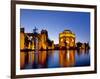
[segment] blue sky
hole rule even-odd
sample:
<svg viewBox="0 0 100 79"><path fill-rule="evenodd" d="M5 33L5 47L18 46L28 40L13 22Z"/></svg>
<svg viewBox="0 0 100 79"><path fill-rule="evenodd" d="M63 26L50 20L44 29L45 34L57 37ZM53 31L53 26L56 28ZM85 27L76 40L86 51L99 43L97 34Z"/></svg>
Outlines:
<svg viewBox="0 0 100 79"><path fill-rule="evenodd" d="M86 12L77 12L61 11L56 11L46 10L42 10L26 9L21 9L20 12L21 27L24 27L25 28L25 32L33 32L33 30L36 26L38 28L38 32L39 32L43 29L46 29L48 31L48 35L51 40L55 40L54 41L55 44L59 43L59 33L65 30L66 29L70 30L76 34L76 42L80 41L81 42L90 42L90 13Z"/></svg>

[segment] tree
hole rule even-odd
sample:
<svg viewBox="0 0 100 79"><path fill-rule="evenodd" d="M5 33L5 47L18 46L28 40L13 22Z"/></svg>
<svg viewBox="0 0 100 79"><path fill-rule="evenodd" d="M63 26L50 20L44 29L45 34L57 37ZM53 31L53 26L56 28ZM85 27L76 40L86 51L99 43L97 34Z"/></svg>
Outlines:
<svg viewBox="0 0 100 79"><path fill-rule="evenodd" d="M78 49L82 47L82 43L81 42L77 42L76 44Z"/></svg>

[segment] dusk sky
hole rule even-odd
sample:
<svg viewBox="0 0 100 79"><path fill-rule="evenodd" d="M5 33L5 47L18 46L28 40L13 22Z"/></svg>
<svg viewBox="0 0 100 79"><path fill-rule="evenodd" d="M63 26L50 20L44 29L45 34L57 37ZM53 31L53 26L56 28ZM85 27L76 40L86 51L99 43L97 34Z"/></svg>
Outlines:
<svg viewBox="0 0 100 79"><path fill-rule="evenodd" d="M19 11L21 11L20 13L21 27L24 27L25 28L25 32L33 32L33 30L36 26L38 29L39 34L42 29L46 29L48 31L48 35L50 40L54 40L54 42L55 44L59 43L59 33L64 31L66 28L66 30L70 30L76 34L76 42L80 41L81 42L90 42L90 13L88 12L77 12L61 11L56 11L46 10L42 10L26 9L22 9Z"/></svg>

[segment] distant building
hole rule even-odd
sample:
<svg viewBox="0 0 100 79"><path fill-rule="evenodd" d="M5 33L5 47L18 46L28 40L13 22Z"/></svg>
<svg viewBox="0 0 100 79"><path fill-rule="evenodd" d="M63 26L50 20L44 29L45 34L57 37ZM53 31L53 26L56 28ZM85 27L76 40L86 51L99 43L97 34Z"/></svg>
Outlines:
<svg viewBox="0 0 100 79"><path fill-rule="evenodd" d="M76 38L74 33L72 31L68 30L65 30L59 34L59 48L61 49L65 49L74 48L75 46L75 38Z"/></svg>

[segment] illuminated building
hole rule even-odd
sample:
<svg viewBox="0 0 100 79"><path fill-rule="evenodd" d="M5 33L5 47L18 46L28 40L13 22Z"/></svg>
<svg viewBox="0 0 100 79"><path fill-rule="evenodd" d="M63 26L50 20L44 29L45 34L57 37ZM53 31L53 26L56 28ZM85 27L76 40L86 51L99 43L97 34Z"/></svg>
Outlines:
<svg viewBox="0 0 100 79"><path fill-rule="evenodd" d="M46 30L42 30L40 35L40 39L39 43L41 43L39 45L40 49L45 49L46 50L48 46L47 43L48 36L48 32Z"/></svg>
<svg viewBox="0 0 100 79"><path fill-rule="evenodd" d="M34 32L32 33L24 33L24 28L19 29L21 30L20 35L20 49L22 50L26 49L31 50L39 49L37 50L46 50L51 49L49 50L54 49L54 41L52 41L48 38L48 34L47 30L41 30L41 32L39 33L36 32L37 29L36 28L32 30L34 30Z"/></svg>
<svg viewBox="0 0 100 79"><path fill-rule="evenodd" d="M21 28L20 31L20 48L21 50L24 49L24 45L25 41L24 39L25 37L24 32L24 28Z"/></svg>
<svg viewBox="0 0 100 79"><path fill-rule="evenodd" d="M47 30L41 30L41 32L39 36L40 37L39 44L39 49L41 50L54 49L54 42L52 41L48 38L48 34Z"/></svg>
<svg viewBox="0 0 100 79"><path fill-rule="evenodd" d="M59 43L60 49L65 49L74 48L75 46L75 34L69 30L65 30L59 34Z"/></svg>
<svg viewBox="0 0 100 79"><path fill-rule="evenodd" d="M55 49L54 42L55 41L50 40L48 37L48 31L46 30L41 30L41 32L40 33L36 32L37 29L36 28L32 30L34 30L34 32L32 33L24 33L24 28L21 28L20 37L20 49L22 50L26 49L33 50L37 49L40 50L50 50ZM59 49L57 48L62 49L70 49L71 47L71 49L75 48L76 44L75 46L75 38L76 38L74 33L69 30L65 30L59 34L59 43L57 47L56 45L56 49Z"/></svg>
<svg viewBox="0 0 100 79"><path fill-rule="evenodd" d="M28 42L28 49L30 49L34 50L35 49L34 42L33 37L34 39L34 34L32 33L25 33L29 41Z"/></svg>

